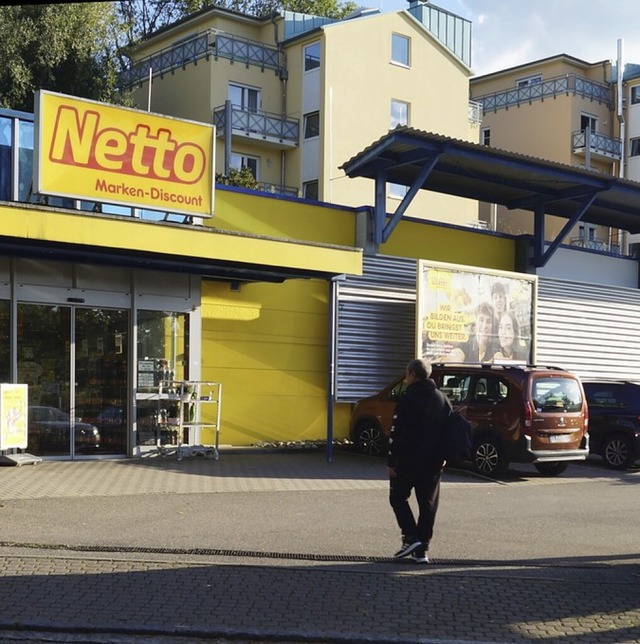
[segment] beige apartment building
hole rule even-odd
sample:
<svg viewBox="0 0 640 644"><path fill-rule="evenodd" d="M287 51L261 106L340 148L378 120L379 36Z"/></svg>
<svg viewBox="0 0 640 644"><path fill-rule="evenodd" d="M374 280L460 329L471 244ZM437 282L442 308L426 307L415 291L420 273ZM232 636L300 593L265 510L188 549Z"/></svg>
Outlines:
<svg viewBox="0 0 640 644"><path fill-rule="evenodd" d="M493 147L578 167L613 176L620 176L623 149L616 103L616 88L612 80L613 67L610 60L592 63L563 54L473 78L469 81L471 99L481 104L484 113L479 142ZM626 239L621 230L580 223L565 236L564 243L617 253L625 251ZM482 203L479 217L491 228L513 234L531 233L533 229L533 213L523 211L510 211L507 218L504 209ZM566 222L546 216L546 240L554 239Z"/></svg>
<svg viewBox="0 0 640 644"><path fill-rule="evenodd" d="M477 105L469 102L471 23L428 3L412 2L407 10L387 13L362 8L344 21L288 12L260 18L209 7L148 37L136 47L122 85L133 88L136 106L153 112L216 124L216 172L226 174L233 168L249 167L262 190L349 206L373 205L375 197L373 181L348 178L339 167L399 124L472 142L478 141L480 117ZM410 216L456 224L478 226L477 203L457 197L422 191L405 212ZM386 211L393 214L406 193L406 187L386 185Z"/></svg>

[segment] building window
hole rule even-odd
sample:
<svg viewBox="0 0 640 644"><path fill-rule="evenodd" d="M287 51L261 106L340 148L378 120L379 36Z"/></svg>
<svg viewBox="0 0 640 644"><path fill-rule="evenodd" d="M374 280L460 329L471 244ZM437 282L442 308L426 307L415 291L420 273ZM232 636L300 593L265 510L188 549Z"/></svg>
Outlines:
<svg viewBox="0 0 640 644"><path fill-rule="evenodd" d="M634 138L630 140L630 148L629 155L633 157L634 156L640 156L640 138Z"/></svg>
<svg viewBox="0 0 640 644"><path fill-rule="evenodd" d="M388 193L390 198L398 199L402 199L407 193L409 188L405 185L393 183L388 183Z"/></svg>
<svg viewBox="0 0 640 644"><path fill-rule="evenodd" d="M259 179L259 158L251 156L236 153L232 153L230 159L230 168L234 169L238 171L245 167L249 168L254 178L257 180Z"/></svg>
<svg viewBox="0 0 640 644"><path fill-rule="evenodd" d="M481 144L485 146L490 146L491 144L491 132L490 128L483 128L481 131Z"/></svg>
<svg viewBox="0 0 640 644"><path fill-rule="evenodd" d="M593 132L597 132L597 118L594 117L587 114L581 114L581 118L580 129L582 131L589 129Z"/></svg>
<svg viewBox="0 0 640 644"><path fill-rule="evenodd" d="M234 106L248 111L255 112L260 108L260 90L250 87L233 84L229 84L229 98Z"/></svg>
<svg viewBox="0 0 640 644"><path fill-rule="evenodd" d="M316 42L304 48L304 72L309 71L320 67L320 43Z"/></svg>
<svg viewBox="0 0 640 644"><path fill-rule="evenodd" d="M640 102L640 85L635 86L631 87L631 104L639 104Z"/></svg>
<svg viewBox="0 0 640 644"><path fill-rule="evenodd" d="M406 66L410 66L410 40L408 37L397 34L392 34L391 47L391 58L394 63Z"/></svg>
<svg viewBox="0 0 640 644"><path fill-rule="evenodd" d="M391 100L390 127L392 129L399 125L409 125L409 103L393 99Z"/></svg>
<svg viewBox="0 0 640 644"><path fill-rule="evenodd" d="M531 85L538 84L542 83L542 75L536 75L516 80L516 88L522 88L527 87Z"/></svg>
<svg viewBox="0 0 640 644"><path fill-rule="evenodd" d="M319 135L319 112L315 111L304 115L304 139L308 139L320 136Z"/></svg>
<svg viewBox="0 0 640 644"><path fill-rule="evenodd" d="M318 186L318 180L312 180L314 181L303 182L303 197L307 199L314 200L318 200L319 187Z"/></svg>

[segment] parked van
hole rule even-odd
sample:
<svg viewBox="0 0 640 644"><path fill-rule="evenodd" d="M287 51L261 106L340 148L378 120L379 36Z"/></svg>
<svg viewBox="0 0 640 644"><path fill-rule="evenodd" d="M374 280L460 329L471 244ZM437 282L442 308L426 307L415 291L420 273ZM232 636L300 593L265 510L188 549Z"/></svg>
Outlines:
<svg viewBox="0 0 640 644"><path fill-rule="evenodd" d="M482 364L433 364L432 378L453 404L472 424L474 440L471 464L477 472L491 476L500 476L506 473L510 463L533 463L539 472L549 476L558 475L566 469L568 462L586 459L589 452L588 411L583 388L579 378L568 371L555 367ZM384 455L396 401L406 386L403 379L399 378L376 395L360 400L354 407L351 419L351 437L359 450L366 453Z"/></svg>

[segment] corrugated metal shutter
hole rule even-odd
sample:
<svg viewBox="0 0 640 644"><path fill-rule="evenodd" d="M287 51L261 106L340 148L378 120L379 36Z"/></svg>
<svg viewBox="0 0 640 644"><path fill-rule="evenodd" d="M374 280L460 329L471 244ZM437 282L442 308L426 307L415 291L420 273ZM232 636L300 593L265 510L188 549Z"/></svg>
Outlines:
<svg viewBox="0 0 640 644"><path fill-rule="evenodd" d="M335 400L339 402L353 402L379 390L403 372L407 362L414 356L416 281L417 261L412 259L382 256L370 256L363 259L363 276L351 277L339 282L336 291L336 316L335 363L336 367Z"/></svg>
<svg viewBox="0 0 640 644"><path fill-rule="evenodd" d="M541 364L551 364L563 367L585 378L604 377L640 380L640 291L635 289L602 286L540 277L538 283L536 361Z"/></svg>

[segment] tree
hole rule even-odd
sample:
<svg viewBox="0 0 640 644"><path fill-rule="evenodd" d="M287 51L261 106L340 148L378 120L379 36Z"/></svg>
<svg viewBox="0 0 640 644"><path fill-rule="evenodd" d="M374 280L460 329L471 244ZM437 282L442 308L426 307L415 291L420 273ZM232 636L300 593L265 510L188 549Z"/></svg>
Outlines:
<svg viewBox="0 0 640 644"><path fill-rule="evenodd" d="M29 111L34 111L34 90L45 89L91 99L113 102L123 102L117 91L118 55L115 47L119 27L114 3L89 2L87 3L9 6L0 6L0 105L7 108Z"/></svg>
<svg viewBox="0 0 640 644"><path fill-rule="evenodd" d="M217 7L255 16L262 17L284 10L340 19L352 12L358 6L355 2L348 0L344 2L337 0L222 0L218 3L207 0L138 0L134 2L126 0L120 0L117 4L121 22L127 34L126 41L131 44L163 27L174 23L198 11L211 7Z"/></svg>

